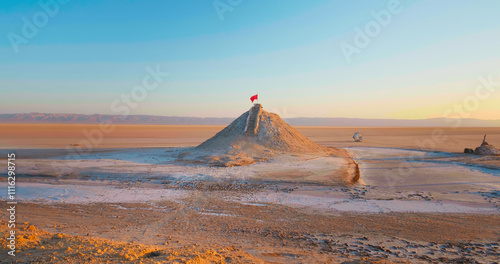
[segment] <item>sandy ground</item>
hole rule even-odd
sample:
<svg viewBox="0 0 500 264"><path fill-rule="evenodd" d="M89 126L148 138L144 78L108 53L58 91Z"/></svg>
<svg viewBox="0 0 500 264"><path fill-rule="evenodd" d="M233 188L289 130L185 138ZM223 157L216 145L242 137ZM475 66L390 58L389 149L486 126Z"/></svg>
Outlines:
<svg viewBox="0 0 500 264"><path fill-rule="evenodd" d="M213 136L225 126L177 126L155 125L116 125L114 129L110 132L97 125L84 125L76 124L72 125L52 124L0 124L0 149L36 149L59 148L63 149L67 147L71 144L81 144L85 147L87 143L92 149L111 148L161 147L173 147L194 146L199 144ZM92 141L85 135L90 135L90 138L98 140L102 136L102 142Z"/></svg>
<svg viewBox="0 0 500 264"><path fill-rule="evenodd" d="M374 128L322 127L298 127L297 129L309 138L323 145L341 147L357 146L370 147L395 148L401 148L432 151L438 151L462 153L465 148L474 148L480 146L483 139L484 134L487 134L487 141L493 145L500 146L500 128L418 128ZM358 130L363 136L363 142L352 142L352 135Z"/></svg>
<svg viewBox="0 0 500 264"><path fill-rule="evenodd" d="M86 133L97 139L101 134L103 140L97 144L90 143L91 148L125 148L148 147L174 147L195 146L213 136L225 126L175 126L153 125L116 125L112 132L106 133L97 125L19 124L0 124L0 149L22 149L65 148L71 144L89 143ZM474 148L480 146L484 134L488 134L487 141L500 147L500 128L365 128L343 127L295 127L305 136L323 145L341 147L357 146L386 147L396 148L419 149L450 152L463 152L465 147ZM352 136L358 130L364 137L364 141L360 144L352 141Z"/></svg>
<svg viewBox="0 0 500 264"><path fill-rule="evenodd" d="M118 126L114 132L104 136L101 143L92 145L91 151L78 152L61 149L84 139L81 130L96 128L89 125L62 126L36 125L0 125L2 157L13 149L17 154L16 170L18 174L18 241L20 250L15 258L0 258L0 262L79 263L127 262L138 263L404 263L493 263L500 258L500 157L480 157L460 153L464 147L477 147L487 132L489 144L500 145L500 129L464 128L445 132L446 141L436 137L435 128L396 129L392 128L298 128L307 136L323 145L343 147L349 155L317 157L305 155L283 155L268 161L241 167L221 168L179 163L178 155L217 132L221 127L153 126ZM358 184L351 184L350 179L353 175L353 159L357 165L362 176ZM7 235L7 210L1 210L0 233ZM351 142L354 130L359 130L366 140L361 143ZM7 189L7 184L4 176L0 182L0 188ZM2 176L7 173L2 164ZM3 245L0 254L6 255Z"/></svg>

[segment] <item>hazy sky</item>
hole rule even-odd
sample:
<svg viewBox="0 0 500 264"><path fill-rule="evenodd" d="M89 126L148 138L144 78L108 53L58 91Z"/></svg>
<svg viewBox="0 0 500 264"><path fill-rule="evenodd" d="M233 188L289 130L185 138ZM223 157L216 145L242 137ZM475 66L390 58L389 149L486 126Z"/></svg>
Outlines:
<svg viewBox="0 0 500 264"><path fill-rule="evenodd" d="M132 114L229 117L236 117L251 106L249 97L257 93L264 108L288 117L340 117L417 119L443 116L500 119L500 1L484 0L402 1L250 0L114 1L89 1L67 0L64 5L52 0L44 7L37 1L0 1L0 113L32 112L102 114L125 114L125 107ZM145 77L150 85L156 84L146 67L170 73L155 89L146 90L134 87L141 86ZM347 59L341 48L350 47L351 55ZM128 105L122 98L136 91ZM489 79L489 88L483 87L480 78Z"/></svg>

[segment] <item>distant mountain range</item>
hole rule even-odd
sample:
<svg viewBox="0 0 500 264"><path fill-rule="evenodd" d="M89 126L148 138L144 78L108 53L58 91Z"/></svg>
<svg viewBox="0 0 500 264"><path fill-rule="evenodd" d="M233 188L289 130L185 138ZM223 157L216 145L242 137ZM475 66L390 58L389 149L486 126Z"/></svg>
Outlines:
<svg viewBox="0 0 500 264"><path fill-rule="evenodd" d="M112 124L159 125L228 125L236 118L208 118L188 117L166 116L138 115L129 115L125 116L119 115L104 115L96 114L92 115L74 114L29 113L19 113L15 114L0 114L0 123L55 124L97 124L109 120ZM396 119L372 119L350 118L302 118L283 118L288 124L295 126L336 126L359 127L450 127L456 125L460 122L459 126L464 127L500 127L500 120L460 119L462 120L439 118L412 120Z"/></svg>

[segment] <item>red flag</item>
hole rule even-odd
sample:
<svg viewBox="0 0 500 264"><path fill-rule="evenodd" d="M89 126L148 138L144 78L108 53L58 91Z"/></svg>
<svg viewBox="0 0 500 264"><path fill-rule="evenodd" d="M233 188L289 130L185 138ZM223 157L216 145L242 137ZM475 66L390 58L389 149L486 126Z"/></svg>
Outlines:
<svg viewBox="0 0 500 264"><path fill-rule="evenodd" d="M250 99L252 102L253 104L254 100L258 100L258 94L255 95L250 97Z"/></svg>

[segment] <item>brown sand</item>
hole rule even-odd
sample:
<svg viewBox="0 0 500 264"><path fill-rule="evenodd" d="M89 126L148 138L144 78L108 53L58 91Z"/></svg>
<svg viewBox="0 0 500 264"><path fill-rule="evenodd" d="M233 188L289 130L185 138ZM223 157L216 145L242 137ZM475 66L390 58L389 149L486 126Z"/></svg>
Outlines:
<svg viewBox="0 0 500 264"><path fill-rule="evenodd" d="M97 138L95 131L102 131L98 125L26 124L0 124L0 149L8 150L18 149L63 149L68 147L72 144L81 144L85 150L88 146L94 151L106 151L100 149L116 148L175 147L196 146L208 139L224 128L224 126L181 126L159 125L116 125L114 130L110 133L102 133L102 142L95 144L84 135L85 131L90 133ZM415 149L461 153L466 148L474 148L480 146L484 134L487 134L487 141L492 145L500 147L500 128L365 128L343 127L294 127L301 133L310 139L324 146L335 147L347 147L356 146ZM489 166L500 167L500 159L481 158L474 161L474 163ZM363 142L354 142L352 136L358 130L364 137ZM55 156L58 154L53 152L47 154L40 150L35 156L42 157ZM66 151L61 151L60 155L65 155ZM33 151L28 154L32 159Z"/></svg>
<svg viewBox="0 0 500 264"><path fill-rule="evenodd" d="M17 213L19 223L30 222L19 226L21 250L15 259L0 258L1 263L36 261L40 263L101 263L105 262L144 263L247 263L269 262L274 263L401 263L418 262L465 263L470 262L491 263L499 259L500 216L496 214L409 213L365 214L349 213L327 215L276 204L259 205L246 205L225 200L226 195L239 196L239 191L225 190L211 191L194 189L189 197L181 202L141 203L137 204L61 204L19 203ZM298 127L301 133L322 145L339 147L360 146L404 148L456 152L462 152L465 147L473 148L481 144L483 134L488 134L487 141L493 145L500 146L500 128L475 128L443 129L446 139L432 134L441 131L434 128L356 128L334 127ZM104 151L108 148L195 146L214 135L224 127L218 126L147 126L119 125L112 133L104 134L103 143L91 145L94 150ZM82 132L100 128L95 125L34 125L4 124L0 127L0 148L5 150L22 149L64 148L70 144L77 144L85 138ZM7 219L7 210L1 210L0 234L5 235L7 231L3 219ZM364 142L354 143L351 135L357 131L363 134ZM34 157L43 158L52 155L40 150ZM3 243L0 254L7 255ZM289 192L277 188L277 192Z"/></svg>
<svg viewBox="0 0 500 264"><path fill-rule="evenodd" d="M116 125L114 131L107 133L102 133L103 141L98 144L91 144L91 148L123 148L146 147L170 147L193 146L197 145L215 134L223 128L222 126L174 126L152 125ZM89 133L94 137L98 138L100 136L94 131L102 131L98 125L81 125L77 124L73 125L51 124L0 124L0 149L19 149L28 148L32 149L55 148L65 148L71 144L84 144L89 141L85 135L85 131Z"/></svg>
<svg viewBox="0 0 500 264"><path fill-rule="evenodd" d="M22 251L15 257L19 262L34 261L41 263L101 263L105 261L143 263L171 263L175 261L182 263L259 263L265 261L276 263L338 263L365 259L373 263L382 260L407 263L405 259L425 260L427 253L434 259L436 255L442 256L439 262L446 263L468 262L472 260L491 261L498 257L498 244L500 215L420 214L407 213L375 214L345 214L334 217L305 213L285 206L273 205L266 207L239 204L223 201L215 196L200 193L181 204L168 202L144 204L93 204L89 205L61 204L54 205L34 204L22 204L18 209L20 223L27 222L38 229L27 230L28 224L22 225L18 228L23 236L18 240ZM223 210L227 217L203 213ZM0 232L6 233L6 226L1 224ZM6 217L6 212L1 212L1 218ZM1 254L5 254L3 244Z"/></svg>
<svg viewBox="0 0 500 264"><path fill-rule="evenodd" d="M437 151L462 152L466 147L474 148L480 145L484 134L488 135L487 140L491 145L500 146L500 128L381 128L326 127L294 127L300 132L320 145L341 147L354 146L388 147L416 149L425 149ZM99 144L92 144L92 148L124 148L147 147L169 147L196 146L220 131L225 126L176 126L154 125L116 125L114 131L110 133L103 133L103 141ZM13 149L28 148L32 149L47 148L64 148L72 144L77 144L86 139L83 131L100 131L99 125L72 125L50 124L0 124L0 149ZM363 143L353 142L352 136L358 130L364 137Z"/></svg>
<svg viewBox="0 0 500 264"><path fill-rule="evenodd" d="M487 140L490 144L500 146L500 128L469 128L467 127L454 129L452 128L416 128L412 127L398 128L364 128L342 127L297 127L298 130L306 136L322 145L339 147L358 146L372 147L401 148L462 153L466 147L475 148L481 144L484 134L487 134ZM358 130L363 136L363 142L353 142L352 135Z"/></svg>

